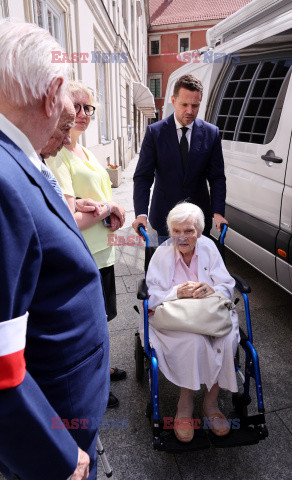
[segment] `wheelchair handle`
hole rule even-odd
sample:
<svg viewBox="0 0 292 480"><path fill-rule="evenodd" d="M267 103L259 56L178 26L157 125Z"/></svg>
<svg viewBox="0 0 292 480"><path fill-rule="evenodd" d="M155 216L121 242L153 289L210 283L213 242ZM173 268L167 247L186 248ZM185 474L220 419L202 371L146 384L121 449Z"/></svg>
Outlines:
<svg viewBox="0 0 292 480"><path fill-rule="evenodd" d="M228 229L228 225L225 223L221 223L220 226L221 233L219 239L219 243L223 245L224 245L224 240Z"/></svg>
<svg viewBox="0 0 292 480"><path fill-rule="evenodd" d="M146 243L146 247L149 247L150 243L149 242L149 238L147 233L146 232L145 228L143 224L139 224L137 228L138 231L141 235Z"/></svg>

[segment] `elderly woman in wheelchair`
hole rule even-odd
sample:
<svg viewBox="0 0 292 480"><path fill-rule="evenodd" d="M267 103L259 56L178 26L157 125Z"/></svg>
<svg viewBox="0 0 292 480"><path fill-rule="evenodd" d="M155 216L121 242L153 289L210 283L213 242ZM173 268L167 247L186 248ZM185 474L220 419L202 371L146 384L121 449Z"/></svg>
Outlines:
<svg viewBox="0 0 292 480"><path fill-rule="evenodd" d="M150 341L157 354L159 368L168 380L180 387L180 393L174 425L174 433L180 442L191 442L194 433L193 422L193 392L200 389L203 383L207 386L202 408L202 415L207 418L214 435L223 436L229 433L229 423L218 407L218 395L221 388L234 392L238 390L234 365L234 359L240 338L237 314L234 309L227 313L231 320L229 333L223 336L216 336L157 328L155 324L155 314L149 316L149 327ZM163 303L182 298L203 299L216 292L221 292L227 299L232 299L235 282L228 272L217 248L212 240L202 235L204 227L204 216L200 208L190 203L181 203L171 210L166 220L171 238L158 247L151 259L146 278L149 295L149 309L155 311Z"/></svg>

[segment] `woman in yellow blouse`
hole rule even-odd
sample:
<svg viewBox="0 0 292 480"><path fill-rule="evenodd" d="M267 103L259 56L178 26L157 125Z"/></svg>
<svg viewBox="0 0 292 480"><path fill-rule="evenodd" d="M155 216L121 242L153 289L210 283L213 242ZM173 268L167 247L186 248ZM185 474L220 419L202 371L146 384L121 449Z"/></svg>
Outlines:
<svg viewBox="0 0 292 480"><path fill-rule="evenodd" d="M109 213L108 217L103 221L98 221L93 215L79 212L73 215L87 243L102 276L108 321L116 317L116 294L114 270L115 256L115 247L108 244L108 236L109 230L114 231L122 226L125 216L125 211L121 206L112 201L111 184L108 174L98 161L91 151L77 143L79 137L87 128L90 122L90 118L94 113L93 98L90 91L80 82L69 82L67 90L74 104L76 115L75 125L71 130L71 144L63 148L57 155L46 160L49 166L57 179L71 211L75 212L75 198L90 198L98 202L103 202ZM126 377L126 371L111 368L111 380L119 380ZM118 400L111 392L108 406L118 406ZM118 217L115 213L119 213Z"/></svg>

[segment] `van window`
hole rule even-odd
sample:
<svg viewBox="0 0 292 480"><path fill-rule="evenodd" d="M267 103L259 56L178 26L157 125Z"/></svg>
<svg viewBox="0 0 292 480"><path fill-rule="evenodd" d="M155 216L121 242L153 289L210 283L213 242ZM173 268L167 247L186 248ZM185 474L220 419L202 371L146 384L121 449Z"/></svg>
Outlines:
<svg viewBox="0 0 292 480"><path fill-rule="evenodd" d="M222 139L262 144L270 142L274 136L278 125L291 71L292 60L270 60L264 59L260 61L247 61L243 63L231 65L223 82L211 122L218 126Z"/></svg>

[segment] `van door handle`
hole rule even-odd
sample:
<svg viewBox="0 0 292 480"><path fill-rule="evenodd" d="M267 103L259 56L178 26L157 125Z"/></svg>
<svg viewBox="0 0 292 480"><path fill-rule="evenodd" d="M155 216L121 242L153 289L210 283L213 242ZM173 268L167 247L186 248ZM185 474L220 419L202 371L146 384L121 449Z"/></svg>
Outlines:
<svg viewBox="0 0 292 480"><path fill-rule="evenodd" d="M283 162L283 159L280 157L275 156L275 154L273 150L269 150L266 154L267 155L262 155L261 158L266 161L274 163L278 163L278 164Z"/></svg>

